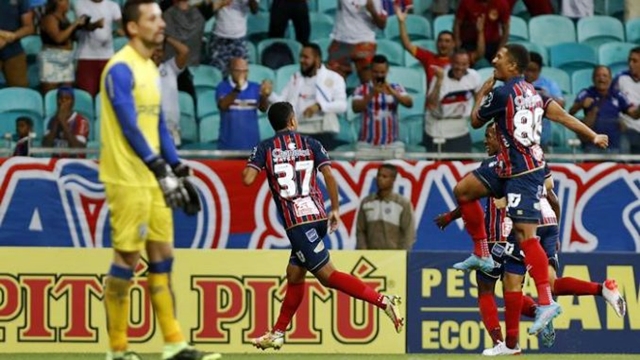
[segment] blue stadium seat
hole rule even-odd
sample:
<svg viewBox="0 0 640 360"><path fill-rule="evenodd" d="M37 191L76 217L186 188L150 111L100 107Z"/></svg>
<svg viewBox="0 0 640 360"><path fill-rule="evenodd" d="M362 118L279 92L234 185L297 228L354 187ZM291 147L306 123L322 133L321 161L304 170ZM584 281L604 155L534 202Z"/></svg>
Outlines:
<svg viewBox="0 0 640 360"><path fill-rule="evenodd" d="M426 152L426 149L421 144L423 140L424 126L424 114L413 114L399 119L399 136L401 141L405 143L406 150L414 152Z"/></svg>
<svg viewBox="0 0 640 360"><path fill-rule="evenodd" d="M252 42L246 42L247 48L248 58L248 62L251 64L257 64L258 62L257 52L256 47Z"/></svg>
<svg viewBox="0 0 640 360"><path fill-rule="evenodd" d="M300 66L296 64L288 65L279 68L276 72L276 77L273 89L276 93L280 94L292 77L294 73L300 70Z"/></svg>
<svg viewBox="0 0 640 360"><path fill-rule="evenodd" d="M332 17L324 13L318 13L314 12L309 14L310 18L311 32L310 36L310 40L313 41L316 39L329 38L333 30L334 22ZM293 39L295 39L295 31L290 31L290 34Z"/></svg>
<svg viewBox="0 0 640 360"><path fill-rule="evenodd" d="M435 40L430 40L422 39L424 40L413 41L413 44L418 47L428 50L434 53L437 53L436 42ZM413 67L422 68L422 64L411 54L407 51L404 51L404 56L405 66L409 67Z"/></svg>
<svg viewBox="0 0 640 360"><path fill-rule="evenodd" d="M344 142L348 144L352 144L356 142L357 138L357 135L355 131L355 125L353 121L349 121L345 116L339 116L338 118L339 120L340 130L336 137L336 140Z"/></svg>
<svg viewBox="0 0 640 360"><path fill-rule="evenodd" d="M311 42L317 44L320 48L322 52L322 61L325 62L328 60L329 48L332 41L332 39L328 37L327 38L317 39L311 40Z"/></svg>
<svg viewBox="0 0 640 360"><path fill-rule="evenodd" d="M307 0L308 6L310 12L318 12L318 0Z"/></svg>
<svg viewBox="0 0 640 360"><path fill-rule="evenodd" d="M94 104L92 96L86 91L79 89L74 89L74 95L75 99L74 104L74 110L78 112L90 121L92 126L96 116ZM53 116L54 116L57 110L57 90L55 89L47 92L44 97L44 104L45 122Z"/></svg>
<svg viewBox="0 0 640 360"><path fill-rule="evenodd" d="M636 19L631 19L627 21L625 26L626 28L626 41L631 43L640 44L640 18L634 18Z"/></svg>
<svg viewBox="0 0 640 360"><path fill-rule="evenodd" d="M606 15L615 17L620 18L624 15L624 0L594 0L594 13L600 15Z"/></svg>
<svg viewBox="0 0 640 360"><path fill-rule="evenodd" d="M271 0L263 0L259 1L259 12L269 12L271 7Z"/></svg>
<svg viewBox="0 0 640 360"><path fill-rule="evenodd" d="M524 15L530 16L526 7L522 0L517 0L513 6L512 11L512 15L516 15L520 17Z"/></svg>
<svg viewBox="0 0 640 360"><path fill-rule="evenodd" d="M421 16L425 16L430 15L433 2L433 0L414 0L413 3L413 14Z"/></svg>
<svg viewBox="0 0 640 360"><path fill-rule="evenodd" d="M255 82L259 84L264 80L269 80L275 83L276 76L273 70L265 66L257 64L248 64L249 71L248 76L248 80Z"/></svg>
<svg viewBox="0 0 640 360"><path fill-rule="evenodd" d="M42 48L42 43L41 39L39 35L30 35L20 39L21 46L22 46L27 56L29 64L35 61L37 54L41 52Z"/></svg>
<svg viewBox="0 0 640 360"><path fill-rule="evenodd" d="M574 24L569 18L558 15L540 15L532 18L529 22L529 38L535 41L536 44L546 47L561 43L576 42L576 33Z"/></svg>
<svg viewBox="0 0 640 360"><path fill-rule="evenodd" d="M622 65L627 66L628 58L630 50L636 47L636 44L620 42L611 42L602 45L599 49L599 58L601 64L606 65L610 67L614 67L618 65Z"/></svg>
<svg viewBox="0 0 640 360"><path fill-rule="evenodd" d="M274 43L279 42L286 44L292 52L293 58L296 63L299 61L299 55L303 46L295 40L280 38L275 38L273 39L266 39L261 41L257 44L258 64L262 64L262 54L265 49L270 45Z"/></svg>
<svg viewBox="0 0 640 360"><path fill-rule="evenodd" d="M28 84L29 88L36 90L40 90L40 73L38 61L34 63L28 64L27 73L28 80Z"/></svg>
<svg viewBox="0 0 640 360"><path fill-rule="evenodd" d="M204 32L203 36L207 38L208 38L209 34L212 32L215 26L215 16L212 16L210 19L205 22L204 28Z"/></svg>
<svg viewBox="0 0 640 360"><path fill-rule="evenodd" d="M388 61L390 65L404 66L404 50L402 46L399 42L385 39L378 39L377 44L376 53L386 56Z"/></svg>
<svg viewBox="0 0 640 360"><path fill-rule="evenodd" d="M210 143L214 144L218 142L219 137L220 125L220 118L218 114L214 115L208 115L200 119L199 125L200 129L199 136L199 142L205 144Z"/></svg>
<svg viewBox="0 0 640 360"><path fill-rule="evenodd" d="M411 40L428 39L432 39L431 26L428 20L422 16L410 14L408 14L405 23L408 34ZM398 21L396 16L392 16L388 18L384 32L387 39L397 41L400 39L400 35Z"/></svg>
<svg viewBox="0 0 640 360"><path fill-rule="evenodd" d="M128 43L129 39L127 37L121 36L117 36L119 37L114 37L113 42L113 44L114 52L118 52L120 50Z"/></svg>
<svg viewBox="0 0 640 360"><path fill-rule="evenodd" d="M94 112L95 114L94 129L92 132L92 140L99 141L100 137L100 124L101 110L100 95L98 92L94 98L94 107L95 111Z"/></svg>
<svg viewBox="0 0 640 360"><path fill-rule="evenodd" d="M39 138L43 135L44 125L43 117L44 111L43 100L39 92L32 89L15 87L0 89L0 123L6 124L8 122L11 129L11 133L15 133L15 119L20 116L26 116L32 118L34 125L34 130Z"/></svg>
<svg viewBox="0 0 640 360"><path fill-rule="evenodd" d="M483 127L476 129L471 126L471 122L468 122L467 124L469 132L471 138L472 148L472 152L478 153L482 153L486 151L484 146L485 132L487 128Z"/></svg>
<svg viewBox="0 0 640 360"><path fill-rule="evenodd" d="M577 94L583 89L591 87L593 83L592 79L593 69L583 69L574 72L571 76L572 88L572 93Z"/></svg>
<svg viewBox="0 0 640 360"><path fill-rule="evenodd" d="M525 20L517 16L510 16L510 20L509 41L528 41L529 39L528 25Z"/></svg>
<svg viewBox="0 0 640 360"><path fill-rule="evenodd" d="M207 90L215 90L217 86L222 80L222 73L216 68L212 66L208 65L201 65L195 66L188 67L193 77L194 86L197 92Z"/></svg>
<svg viewBox="0 0 640 360"><path fill-rule="evenodd" d="M180 120L181 137L184 143L192 143L198 141L198 126L196 120L196 113L193 99L189 93L183 92L179 92Z"/></svg>
<svg viewBox="0 0 640 360"><path fill-rule="evenodd" d="M627 64L625 63L620 63L610 66L610 69L613 77L614 77L624 71L627 71L629 68Z"/></svg>
<svg viewBox="0 0 640 360"><path fill-rule="evenodd" d="M535 52L541 55L543 62L544 66L549 64L549 58L548 51L546 47L535 43L524 41L513 41L513 43L517 43L522 45L526 48L531 52Z"/></svg>
<svg viewBox="0 0 640 360"><path fill-rule="evenodd" d="M217 104L216 91L212 90L207 90L196 94L197 100L197 110L196 114L198 119L202 119L208 116L215 115L219 115L219 110Z"/></svg>
<svg viewBox="0 0 640 360"><path fill-rule="evenodd" d="M542 67L541 75L553 80L556 82L564 94L572 93L571 88L571 81L569 75L563 70L551 67Z"/></svg>
<svg viewBox="0 0 640 360"><path fill-rule="evenodd" d="M410 109L401 105L398 106L398 116L400 119L411 116L415 115L419 115L424 116L425 110L425 106L426 96L423 94L412 94L413 105Z"/></svg>
<svg viewBox="0 0 640 360"><path fill-rule="evenodd" d="M249 15L247 21L247 34L246 36L248 40L256 44L268 37L270 14L267 12L258 12L258 13Z"/></svg>
<svg viewBox="0 0 640 360"><path fill-rule="evenodd" d="M405 88L407 92L414 94L424 94L426 91L426 75L423 70L424 69L409 68L397 66L391 66L387 78L389 83L396 83L400 84Z"/></svg>
<svg viewBox="0 0 640 360"><path fill-rule="evenodd" d="M260 140L264 140L272 137L276 134L272 127L266 115L262 114L261 114L258 119L259 132L260 136Z"/></svg>
<svg viewBox="0 0 640 360"><path fill-rule="evenodd" d="M434 53L437 53L437 47L436 40L418 40L416 41L412 41L414 45L425 49L430 51Z"/></svg>
<svg viewBox="0 0 640 360"><path fill-rule="evenodd" d="M487 67L479 69L477 71L480 76L481 80L481 83L484 83L489 77L493 75L494 71L494 68L492 67Z"/></svg>
<svg viewBox="0 0 640 360"><path fill-rule="evenodd" d="M597 49L600 45L614 41L624 41L625 39L623 24L618 19L607 16L594 16L580 19L577 24L577 31L578 41L581 43L585 43Z"/></svg>
<svg viewBox="0 0 640 360"><path fill-rule="evenodd" d="M586 69L590 69L599 64L598 58L593 48L588 45L580 43L565 43L551 46L549 49L550 58L552 67L560 68L570 74L577 70Z"/></svg>
<svg viewBox="0 0 640 360"><path fill-rule="evenodd" d="M338 5L338 1L337 1L318 0L317 5L317 12L324 13L325 13L332 16L336 13Z"/></svg>
<svg viewBox="0 0 640 360"><path fill-rule="evenodd" d="M434 32L433 30L434 38L437 38L440 32L445 30L449 31L453 31L454 15L452 14L449 14L445 15L437 16L433 22Z"/></svg>

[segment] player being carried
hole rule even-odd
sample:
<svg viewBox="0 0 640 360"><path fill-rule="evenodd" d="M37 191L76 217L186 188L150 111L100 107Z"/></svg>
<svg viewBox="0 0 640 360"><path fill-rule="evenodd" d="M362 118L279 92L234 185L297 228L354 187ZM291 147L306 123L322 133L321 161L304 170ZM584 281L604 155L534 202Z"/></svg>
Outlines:
<svg viewBox="0 0 640 360"><path fill-rule="evenodd" d="M544 154L540 146L540 140L543 116L566 127L603 148L608 147L608 136L597 134L577 119L565 112L563 108L554 101L538 94L533 86L524 80L523 73L529 62L529 52L520 44L509 44L499 50L492 62L494 67L494 75L487 80L476 95L476 103L472 112L472 127L479 128L492 119L496 122L500 146L495 169L502 191L506 196L508 204L508 215L513 220L516 239L525 256L525 261L536 284L539 303L534 323L529 330L529 334L537 334L554 318L562 312L560 306L552 300L546 255L535 234L540 218L539 200L543 192L544 180ZM474 243L474 253L464 261L454 264L454 268L462 270L479 269L490 273L494 265L487 244L487 236L484 225L484 213L479 199L491 195L485 185L475 176L468 174L455 187L454 192L466 229ZM504 85L493 89L496 80L502 80Z"/></svg>
<svg viewBox="0 0 640 360"><path fill-rule="evenodd" d="M400 297L393 295L383 295L365 284L359 279L349 274L337 270L330 260L329 253L323 242L328 229L332 233L339 225L338 196L337 184L332 174L328 153L319 141L296 133L297 123L292 105L282 101L271 105L268 111L268 119L276 133L274 137L261 142L253 151L243 172L243 181L245 185L252 185L261 169L265 169L270 187L279 215L285 226L292 248L288 266L286 270L287 288L278 319L273 329L262 336L253 340L253 346L264 350L272 347L278 350L284 343L284 334L303 298L305 289L305 276L308 270L325 286L345 293L355 298L363 300L382 309L391 320L397 332L401 332L404 322L399 310ZM321 172L324 178L331 203L331 210L327 216L324 207L324 199L317 182L317 171Z"/></svg>

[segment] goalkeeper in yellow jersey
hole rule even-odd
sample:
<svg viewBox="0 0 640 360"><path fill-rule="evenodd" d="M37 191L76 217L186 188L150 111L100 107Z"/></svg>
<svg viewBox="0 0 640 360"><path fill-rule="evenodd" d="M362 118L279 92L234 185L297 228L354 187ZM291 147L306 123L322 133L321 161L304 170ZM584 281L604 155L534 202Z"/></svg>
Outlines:
<svg viewBox="0 0 640 360"><path fill-rule="evenodd" d="M100 132L101 136L100 179L104 184L110 215L114 256L107 278L104 293L110 349L106 360L133 360L141 358L128 350L127 331L129 315L129 298L131 281L142 250L146 250L148 261L148 283L151 300L164 338L163 359L180 360L211 360L220 358L220 354L202 353L187 344L175 316L175 307L170 278L173 260L173 227L172 208L182 208L187 214L194 215L200 210L199 198L193 186L187 180L191 170L180 162L171 136L160 110L160 77L156 66L150 58L154 50L163 44L165 26L160 8L153 0L128 0L123 9L123 24L130 41L123 49L113 56L104 69L100 86L101 115Z"/></svg>

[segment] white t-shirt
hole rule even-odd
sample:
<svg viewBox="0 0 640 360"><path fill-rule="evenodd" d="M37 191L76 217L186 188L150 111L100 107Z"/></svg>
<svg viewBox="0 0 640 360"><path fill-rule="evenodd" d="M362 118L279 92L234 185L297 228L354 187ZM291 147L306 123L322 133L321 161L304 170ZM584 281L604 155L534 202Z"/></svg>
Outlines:
<svg viewBox="0 0 640 360"><path fill-rule="evenodd" d="M103 0L99 2L94 2L90 0L76 0L74 11L77 17L84 15L91 16L90 22L93 23L100 19L104 19L104 26L93 31L78 31L78 44L77 55L78 59L85 59L108 60L114 55L113 44L113 22L121 20L121 12L119 6L114 2L110 0Z"/></svg>
<svg viewBox="0 0 640 360"><path fill-rule="evenodd" d="M615 85L618 89L621 92L625 95L630 104L636 106L640 106L640 81L636 81L626 72L617 76L617 80ZM620 117L625 125L630 129L640 132L640 120L634 119L626 114L621 113Z"/></svg>
<svg viewBox="0 0 640 360"><path fill-rule="evenodd" d="M367 43L375 43L376 32L375 34L376 27L371 16L366 8L367 0L340 0L331 37L337 41L350 44ZM387 15L382 5L382 0L373 0L374 6L377 12L385 16ZM324 1L332 1L330 0L321 0Z"/></svg>
<svg viewBox="0 0 640 360"><path fill-rule="evenodd" d="M247 19L250 12L249 0L233 0L231 4L220 9L218 11L215 16L216 16L215 27L213 31L214 35L221 38L236 39L245 37L247 33Z"/></svg>
<svg viewBox="0 0 640 360"><path fill-rule="evenodd" d="M573 18L577 18L590 17L594 15L594 0L562 0L562 15L568 17Z"/></svg>
<svg viewBox="0 0 640 360"><path fill-rule="evenodd" d="M301 77L300 91L297 102L293 105L298 123L298 131L302 133L310 134L323 132L323 121L324 117L322 112L317 112L312 116L307 118L303 114L306 109L316 103L316 84L317 80L315 75L314 77Z"/></svg>
<svg viewBox="0 0 640 360"><path fill-rule="evenodd" d="M180 117L179 94L177 80L179 74L185 70L178 67L174 56L172 58L159 65L159 69L161 85L161 93L162 109L165 119L168 124L175 126L179 125Z"/></svg>
<svg viewBox="0 0 640 360"><path fill-rule="evenodd" d="M426 114L425 131L429 136L450 139L463 136L469 133L468 124L471 113L474 103L474 95L479 89L482 84L479 74L474 69L468 69L466 74L458 81L448 75L452 67L449 66L444 69L445 75L442 81L439 99L437 108ZM434 89L438 78L434 77L429 87L429 95Z"/></svg>

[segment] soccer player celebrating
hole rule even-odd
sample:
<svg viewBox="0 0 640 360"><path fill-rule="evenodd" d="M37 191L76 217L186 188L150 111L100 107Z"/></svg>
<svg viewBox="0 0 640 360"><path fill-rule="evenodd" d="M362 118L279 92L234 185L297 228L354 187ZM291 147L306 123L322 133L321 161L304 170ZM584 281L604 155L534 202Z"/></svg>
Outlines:
<svg viewBox="0 0 640 360"><path fill-rule="evenodd" d="M182 207L188 215L194 215L201 209L195 188L186 179L190 173L189 167L181 163L160 109L159 72L151 57L154 50L163 44L165 26L160 8L153 0L128 0L124 6L123 23L130 42L108 62L102 75L100 88L101 112L101 151L99 173L100 180L105 184L106 199L110 210L114 257L106 281L104 298L110 347L106 360L125 360L140 359L136 354L128 351L127 331L129 315L131 281L142 250L146 249L148 260L148 283L150 296L164 339L163 359L180 360L212 360L221 358L219 354L208 354L197 351L186 342L175 316L175 304L170 282L173 260L173 224L171 207Z"/></svg>
<svg viewBox="0 0 640 360"><path fill-rule="evenodd" d="M272 138L263 141L255 147L242 174L244 185L252 185L261 169L265 169L270 187L279 215L285 226L292 248L290 259L286 270L287 288L278 319L273 329L262 336L253 340L253 346L264 350L272 347L278 350L283 345L285 332L301 302L304 295L306 272L310 271L324 286L335 289L374 305L383 310L391 320L397 332L401 332L405 320L400 315L398 304L400 300L398 296L380 294L352 275L337 270L330 260L329 252L325 246L323 240L328 230L332 232L336 230L340 221L337 183L332 175L329 156L322 144L313 138L301 135L296 132L297 124L293 108L289 102L278 102L271 105L268 111L268 118L277 135ZM317 171L323 174L331 202L331 211L326 215L323 197L317 182Z"/></svg>
<svg viewBox="0 0 640 360"><path fill-rule="evenodd" d="M529 334L537 334L555 317L561 313L561 307L552 300L548 274L546 254L535 235L540 217L539 201L544 183L544 155L540 145L541 128L543 116L561 124L603 148L608 147L608 137L594 132L578 120L565 112L555 101L540 96L532 85L524 81L523 72L529 62L529 53L522 45L510 44L500 49L493 60L494 75L486 81L476 95L476 103L472 112L472 127L479 128L491 119L495 120L500 140L500 151L497 157L496 175L500 179L508 204L508 214L514 224L516 239L525 256L525 261L536 284L539 302L535 321L529 330ZM495 265L488 251L483 209L478 199L491 194L478 178L468 174L458 184L454 190L466 228L474 242L474 253L465 261L455 264L454 268L464 270L478 269L489 272ZM503 80L504 86L493 89L496 80Z"/></svg>

